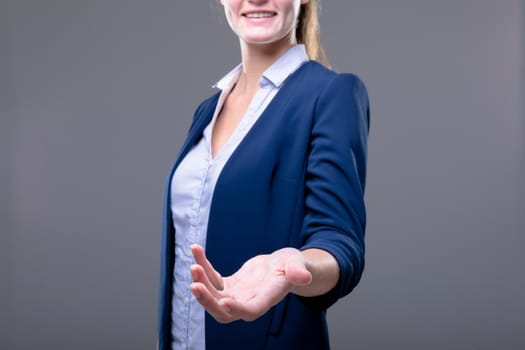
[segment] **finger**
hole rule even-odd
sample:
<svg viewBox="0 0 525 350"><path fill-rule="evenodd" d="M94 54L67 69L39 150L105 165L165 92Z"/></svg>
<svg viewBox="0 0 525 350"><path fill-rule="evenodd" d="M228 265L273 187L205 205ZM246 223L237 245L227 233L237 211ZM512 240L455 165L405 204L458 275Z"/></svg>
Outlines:
<svg viewBox="0 0 525 350"><path fill-rule="evenodd" d="M197 282L202 284L206 288L207 288L213 297L218 300L222 298L223 296L215 287L210 281L202 266L200 265L195 264L191 266L190 267L190 271L192 278L193 282Z"/></svg>
<svg viewBox="0 0 525 350"><path fill-rule="evenodd" d="M196 263L202 266L211 283L215 286L215 288L222 291L224 287L224 283L221 275L214 269L212 265L207 258L204 251L203 247L194 243L190 248L192 253L195 259Z"/></svg>
<svg viewBox="0 0 525 350"><path fill-rule="evenodd" d="M253 321L260 317L266 313L283 298L286 293L277 293L274 291L268 290L271 288L263 288L263 290L252 298L248 300L239 300L231 298L225 298L220 300L219 302L231 317L237 319L241 319L245 321Z"/></svg>
<svg viewBox="0 0 525 350"><path fill-rule="evenodd" d="M239 319L234 317L229 313L229 308L222 303L221 304L221 300L216 299L205 285L199 282L193 282L190 287L192 293L200 304L203 306L206 311L220 323L228 323Z"/></svg>
<svg viewBox="0 0 525 350"><path fill-rule="evenodd" d="M289 285L284 278L280 282L268 281L259 287L256 292L250 297L246 299L224 298L219 301L219 304L223 305L231 316L235 318L247 321L253 321L266 313L272 307L281 301L289 292Z"/></svg>
<svg viewBox="0 0 525 350"><path fill-rule="evenodd" d="M260 304L252 302L247 301L241 302L231 298L219 300L219 304L233 319L241 319L245 321L252 321L263 315L267 310L260 307Z"/></svg>

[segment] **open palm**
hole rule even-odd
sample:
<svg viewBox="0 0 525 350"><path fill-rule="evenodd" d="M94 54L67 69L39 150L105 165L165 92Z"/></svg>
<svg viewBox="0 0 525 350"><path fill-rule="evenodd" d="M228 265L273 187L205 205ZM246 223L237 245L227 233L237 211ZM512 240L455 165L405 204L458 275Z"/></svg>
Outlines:
<svg viewBox="0 0 525 350"><path fill-rule="evenodd" d="M313 277L306 267L305 259L299 250L292 248L285 248L278 250L271 254L255 256L243 264L241 268L231 276L222 278L206 258L203 247L193 244L191 248L196 262L190 269L193 281L190 289L199 302L218 322L227 323L240 319L250 321L257 319L286 296L294 287L308 285Z"/></svg>

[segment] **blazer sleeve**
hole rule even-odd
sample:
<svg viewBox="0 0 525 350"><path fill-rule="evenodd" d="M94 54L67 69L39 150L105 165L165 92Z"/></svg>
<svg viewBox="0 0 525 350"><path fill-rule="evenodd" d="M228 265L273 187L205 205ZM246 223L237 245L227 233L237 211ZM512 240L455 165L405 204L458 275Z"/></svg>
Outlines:
<svg viewBox="0 0 525 350"><path fill-rule="evenodd" d="M359 78L351 74L337 74L326 86L319 96L315 107L306 172L305 213L302 231L304 245L300 249L319 248L332 254L339 264L340 276L337 285L329 292L323 296L303 298L304 302L317 309L325 309L350 292L359 282L364 266L364 238L366 219L364 197L367 151L367 140L369 128L369 102L366 88Z"/></svg>

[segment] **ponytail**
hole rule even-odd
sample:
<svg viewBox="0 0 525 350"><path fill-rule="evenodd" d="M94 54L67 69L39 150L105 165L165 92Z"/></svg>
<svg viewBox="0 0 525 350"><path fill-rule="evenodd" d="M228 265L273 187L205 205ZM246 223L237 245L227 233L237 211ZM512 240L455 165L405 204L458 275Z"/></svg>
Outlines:
<svg viewBox="0 0 525 350"><path fill-rule="evenodd" d="M330 66L323 48L320 41L318 14L318 7L317 0L310 0L306 3L301 5L296 31L296 39L299 44L304 44L309 58L318 62L328 67Z"/></svg>

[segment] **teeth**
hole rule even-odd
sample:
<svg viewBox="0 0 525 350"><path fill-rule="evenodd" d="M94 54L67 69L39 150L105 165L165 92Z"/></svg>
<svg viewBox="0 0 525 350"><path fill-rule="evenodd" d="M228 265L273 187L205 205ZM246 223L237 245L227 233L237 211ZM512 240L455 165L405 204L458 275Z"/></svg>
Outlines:
<svg viewBox="0 0 525 350"><path fill-rule="evenodd" d="M264 12L266 13L250 13L245 15L246 17L251 18L263 18L275 16L274 15L273 13L268 13Z"/></svg>

